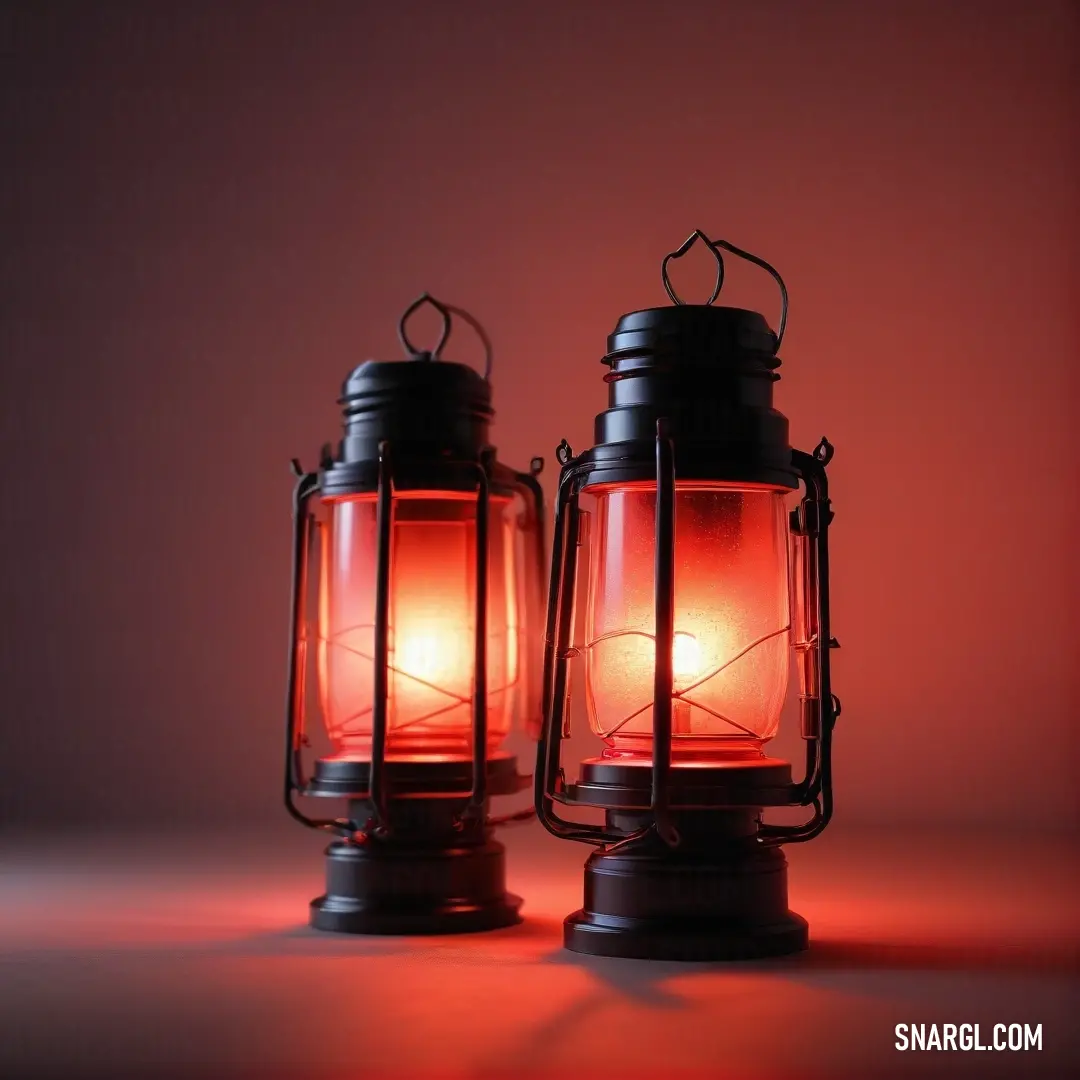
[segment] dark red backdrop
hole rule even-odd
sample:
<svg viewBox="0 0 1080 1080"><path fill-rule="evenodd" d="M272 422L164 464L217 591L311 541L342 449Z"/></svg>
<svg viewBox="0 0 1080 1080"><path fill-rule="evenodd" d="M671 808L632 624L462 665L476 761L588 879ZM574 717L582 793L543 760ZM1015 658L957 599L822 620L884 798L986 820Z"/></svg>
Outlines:
<svg viewBox="0 0 1080 1080"><path fill-rule="evenodd" d="M1078 715L1075 534L1077 6L1062 2L846 3L320 3L5 4L2 11L2 276L4 592L2 799L14 822L201 821L224 811L275 821L287 594L289 459L336 435L335 394L346 369L366 356L396 357L395 317L424 288L471 309L486 322L499 350L496 383L500 452L518 463L566 438L583 446L605 395L597 359L617 315L662 301L658 260L697 226L764 254L786 274L793 300L779 399L800 445L834 441L836 684L844 703L837 778L840 820L1003 821L1072 815ZM768 279L732 270L727 301L776 311Z"/></svg>

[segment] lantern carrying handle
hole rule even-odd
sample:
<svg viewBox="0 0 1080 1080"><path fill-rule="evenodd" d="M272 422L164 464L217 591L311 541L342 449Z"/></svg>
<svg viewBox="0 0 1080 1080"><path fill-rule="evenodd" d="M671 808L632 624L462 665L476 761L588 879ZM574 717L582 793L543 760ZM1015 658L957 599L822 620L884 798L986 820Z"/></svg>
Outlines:
<svg viewBox="0 0 1080 1080"><path fill-rule="evenodd" d="M403 347L412 359L424 361L440 360L442 351L451 336L454 315L463 320L474 330L483 345L485 353L484 380L490 382L493 368L493 346L487 333L477 319L464 309L440 301L425 292L406 308L399 321L398 330L399 339ZM408 337L406 325L411 316L424 304L428 304L435 308L442 317L443 323L440 336L434 348L430 350L421 350L416 348Z"/></svg>
<svg viewBox="0 0 1080 1080"><path fill-rule="evenodd" d="M765 260L724 240L711 240L701 229L696 229L678 249L665 255L661 267L662 280L666 293L675 305L682 306L684 302L675 291L670 281L668 267L671 260L680 258L686 254L698 240L702 241L713 255L717 264L716 278L713 291L704 305L711 306L719 296L725 280L725 265L720 248L760 267L770 274L776 282L781 293L782 309L776 337L775 352L779 350L785 331L788 314L789 300L786 284L777 270Z"/></svg>

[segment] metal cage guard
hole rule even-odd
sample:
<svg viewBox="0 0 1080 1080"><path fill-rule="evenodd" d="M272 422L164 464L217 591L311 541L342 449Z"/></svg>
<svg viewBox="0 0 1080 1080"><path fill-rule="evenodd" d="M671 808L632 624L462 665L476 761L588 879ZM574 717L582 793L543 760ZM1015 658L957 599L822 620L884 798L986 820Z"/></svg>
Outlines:
<svg viewBox="0 0 1080 1080"><path fill-rule="evenodd" d="M565 440L559 448L561 471L555 508L552 573L550 582L545 645L543 710L534 789L536 814L545 828L555 836L596 845L624 845L654 831L669 847L679 844L679 835L670 821L671 697L673 690L674 518L675 470L672 446L665 419L657 422L656 452L657 476L655 579L654 590L656 649L653 713L652 823L628 836L602 826L569 821L559 816L554 805L567 792L561 763L561 743L567 737L566 712L569 661L575 653L571 641L576 584L581 490L595 463L574 457ZM758 841L767 845L808 841L825 829L832 815L831 736L841 706L831 689L830 650L839 644L830 636L828 530L832 517L825 469L834 450L824 437L812 455L793 450L791 459L806 489L798 509L792 512L792 533L805 538L811 569L806 582L808 605L815 615L814 634L808 645L812 647L817 693L803 694L804 738L808 746L804 779L788 786L788 797L769 806L814 806L812 819L796 826L761 824Z"/></svg>
<svg viewBox="0 0 1080 1080"><path fill-rule="evenodd" d="M291 465L298 479L293 498L294 534L289 660L286 711L286 756L284 804L292 817L310 828L331 831L352 839L368 835L387 836L392 830L386 764L389 644L389 616L393 479L392 449L386 440L379 445L378 482L376 493L376 597L374 621L372 728L372 753L368 793L350 797L368 799L372 805L371 815L362 827L349 819L322 819L309 817L295 805L294 794L306 794L309 782L303 769L303 748L309 745L304 723L307 658L307 617L308 569L312 519L308 506L321 487L318 473L306 473L295 459ZM487 796L487 644L488 548L491 452L485 453L480 462L464 463L473 467L477 477L476 542L476 636L472 717L473 733L473 776L465 807L458 822L483 820L486 828L533 817L534 807L497 817L483 817ZM543 494L535 475L543 465L538 457L530 474L514 473L515 487L525 501L537 534L539 565L543 565Z"/></svg>
<svg viewBox="0 0 1080 1080"><path fill-rule="evenodd" d="M792 460L807 491L800 505L791 515L791 532L805 539L809 566L806 583L808 606L815 617L808 645L813 648L817 693L803 696L802 707L803 736L807 743L806 769L803 781L793 786L793 805L814 806L814 816L807 822L797 826L762 825L761 840L769 844L807 841L819 835L831 820L833 809L831 758L832 733L842 705L831 689L831 650L840 647L830 630L828 531L833 515L829 498L826 468L833 456L835 448L823 437L813 454L793 450Z"/></svg>
<svg viewBox="0 0 1080 1080"><path fill-rule="evenodd" d="M297 479L293 499L293 516L294 520L288 680L286 700L286 756L284 782L284 804L290 815L306 827L331 831L347 837L354 835L357 830L356 824L346 819L329 819L311 818L296 806L292 795L308 786L304 777L302 751L304 746L309 745L304 729L304 711L307 663L307 621L304 602L308 591L308 555L310 544L312 518L308 508L312 497L319 492L319 474L305 472L297 459L292 460L292 470Z"/></svg>

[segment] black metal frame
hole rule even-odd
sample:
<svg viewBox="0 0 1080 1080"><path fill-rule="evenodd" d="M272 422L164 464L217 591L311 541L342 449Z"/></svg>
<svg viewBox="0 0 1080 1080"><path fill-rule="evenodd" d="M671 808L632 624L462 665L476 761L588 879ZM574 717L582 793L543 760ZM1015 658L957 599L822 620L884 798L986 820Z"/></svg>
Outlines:
<svg viewBox="0 0 1080 1080"><path fill-rule="evenodd" d="M284 782L284 803L291 816L309 828L326 830L360 842L368 836L385 837L393 832L386 758L387 724L391 538L395 465L389 440L379 444L376 496L376 591L373 670L372 749L368 791L350 794L350 800L367 800L371 807L369 819L361 825L349 819L311 818L296 806L294 795L312 794L303 761L303 747L310 745L305 732L305 718L308 622L306 606L313 517L309 509L312 498L321 493L320 474L305 472L298 461L291 463L297 479L293 501L294 530L289 669L286 709L286 762ZM487 717L487 634L488 530L494 451L487 447L478 460L451 463L475 474L477 487L476 534L476 637L474 666L472 783L470 790L444 794L468 798L457 820L460 827L476 823L490 827L533 817L534 808L497 817L484 814L488 798ZM536 478L544 460L534 457L530 473L513 473L515 491L524 498L538 540L538 567L544 564L544 515L542 490Z"/></svg>
<svg viewBox="0 0 1080 1080"><path fill-rule="evenodd" d="M590 451L575 458L565 440L559 448L560 474L555 511L553 547L545 643L543 725L538 745L535 784L535 810L543 826L556 837L602 846L629 844L652 832L671 848L680 843L670 815L670 789L674 618L674 500L676 475L674 449L666 419L659 419L655 443L656 471L655 574L654 594L656 651L653 711L653 759L649 824L629 836L604 826L569 821L557 815L555 802L566 802L567 785L561 763L561 746L569 731L566 721L569 663L575 652L572 641L580 518L579 497L591 474L600 465ZM807 744L805 776L786 787L784 798L765 801L766 806L814 806L814 815L807 822L793 826L761 824L757 839L765 845L808 841L825 829L832 815L831 750L832 732L842 706L831 690L830 650L839 646L830 633L828 528L832 518L826 470L834 449L824 437L812 454L792 450L792 466L805 488L804 498L791 515L791 531L806 546L808 607L813 619L806 644L814 649L816 693L802 695L802 733Z"/></svg>

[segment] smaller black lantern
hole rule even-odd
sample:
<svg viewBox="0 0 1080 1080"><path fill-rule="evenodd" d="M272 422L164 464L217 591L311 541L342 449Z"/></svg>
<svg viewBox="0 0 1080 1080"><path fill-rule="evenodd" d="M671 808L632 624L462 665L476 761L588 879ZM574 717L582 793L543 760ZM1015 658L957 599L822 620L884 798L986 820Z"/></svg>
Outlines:
<svg viewBox="0 0 1080 1080"><path fill-rule="evenodd" d="M491 346L482 328L469 314L424 295L404 312L398 329L408 362L363 362L346 380L341 400L346 428L336 455L324 446L319 472L305 473L296 462L292 628L287 709L285 804L294 819L338 835L327 849L327 892L311 903L311 925L326 930L376 934L465 932L516 923L521 900L506 892L504 848L493 837L494 826L532 816L532 808L495 819L489 813L490 799L526 788L513 756L500 748L516 715L535 733L539 716L539 632L543 551L542 459L535 458L529 472L516 472L499 462L489 441L492 412ZM310 635L307 608L311 548L318 563L316 661L321 710L333 753L316 761L312 777L305 775L305 683ZM487 354L485 374L440 358L457 315L479 334ZM442 316L442 338L432 351L418 351L407 338L406 321L424 303ZM295 795L345 799L348 809L342 818L311 818L298 807Z"/></svg>
<svg viewBox="0 0 1080 1080"><path fill-rule="evenodd" d="M563 442L547 618L543 716L536 775L536 810L553 835L598 846L586 863L584 907L565 921L565 946L577 952L626 957L697 960L746 958L795 952L807 945L807 923L788 909L786 862L779 845L809 840L826 827L832 812L830 737L841 706L831 692L827 538L831 515L825 469L833 450L825 439L812 455L790 449L787 420L771 406L788 293L776 269L755 256L698 232L664 259L660 275L674 306L624 314L607 343L609 409L596 418L596 446L576 457ZM769 271L780 287L784 311L776 334L756 312L713 306L725 277L721 247ZM570 663L582 662L589 725L607 743L602 755L582 762L576 780L568 781L562 766L561 741L568 736ZM798 664L806 772L794 783L790 764L762 752L775 733L787 688L791 646ZM683 305L671 287L666 267L701 239L718 263L715 289L705 305ZM765 807L814 807L807 823L791 827L762 822ZM603 809L603 826L561 818L555 804ZM784 502L802 481L806 492L790 516Z"/></svg>

